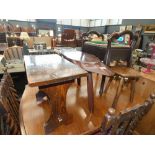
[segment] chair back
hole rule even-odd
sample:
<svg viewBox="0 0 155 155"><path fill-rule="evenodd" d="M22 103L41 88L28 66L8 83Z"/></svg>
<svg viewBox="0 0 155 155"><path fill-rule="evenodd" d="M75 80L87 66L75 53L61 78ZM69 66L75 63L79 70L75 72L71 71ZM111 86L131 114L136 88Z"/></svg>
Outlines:
<svg viewBox="0 0 155 155"><path fill-rule="evenodd" d="M103 41L104 39L104 35L96 31L89 31L87 32L82 34L82 48L83 46L85 41L89 41L90 37L88 36L95 35L98 37L101 37Z"/></svg>
<svg viewBox="0 0 155 155"><path fill-rule="evenodd" d="M151 94L149 98L142 104L139 104L133 107L129 108L126 109L118 113L115 112L117 111L113 108L109 108L102 121L100 128L96 128L92 130L86 132L83 134L90 135L127 135L134 134L135 129L137 126L139 122L149 111L155 102L155 94Z"/></svg>
<svg viewBox="0 0 155 155"><path fill-rule="evenodd" d="M76 35L75 30L71 29L65 29L62 35L62 36L61 40L63 45L65 46L69 46L73 47L76 46Z"/></svg>
<svg viewBox="0 0 155 155"><path fill-rule="evenodd" d="M18 132L16 133L20 133L19 116L19 102L17 93L15 89L14 90L14 85L11 76L6 72L5 72L1 80L0 87L0 104L1 114L0 114L3 121L9 125L11 130L16 131Z"/></svg>
<svg viewBox="0 0 155 155"><path fill-rule="evenodd" d="M4 56L6 60L23 60L23 48L19 46L15 46L7 48L4 52Z"/></svg>
<svg viewBox="0 0 155 155"><path fill-rule="evenodd" d="M134 36L132 32L128 30L126 30L120 33L117 33L117 32L110 35L108 39L107 50L104 62L106 65L110 65L110 61L115 60L122 60L127 62L127 66L130 66L131 64L131 55L133 50L134 50L138 37L136 35ZM122 36L127 35L127 33L130 37L130 41L129 46L128 44L126 48L122 47L121 49L121 47L115 48L111 48L111 44L113 40L117 39Z"/></svg>
<svg viewBox="0 0 155 155"><path fill-rule="evenodd" d="M107 114L105 116L102 122L101 129L101 134L109 135L126 135L133 134L133 132L136 127L138 123L143 117L151 108L155 101L155 94L152 94L144 103L144 104L133 106L135 107L129 108L123 111L118 114L117 115L115 109L111 108L109 109Z"/></svg>

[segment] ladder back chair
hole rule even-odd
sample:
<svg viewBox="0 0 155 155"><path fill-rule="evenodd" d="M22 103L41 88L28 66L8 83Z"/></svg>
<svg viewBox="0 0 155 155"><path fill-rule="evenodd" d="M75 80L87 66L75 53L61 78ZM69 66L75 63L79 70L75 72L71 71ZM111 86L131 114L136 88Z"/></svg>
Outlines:
<svg viewBox="0 0 155 155"><path fill-rule="evenodd" d="M139 104L133 107L125 109L126 110L122 111L118 114L117 114L115 109L113 108L109 108L107 113L105 115L101 124L101 127L87 132L84 134L91 135L95 134L100 135L128 135L136 133L135 130L136 126L137 126L139 121L143 118L143 116L147 114L153 105L155 101L155 94L151 94L149 98L142 104Z"/></svg>

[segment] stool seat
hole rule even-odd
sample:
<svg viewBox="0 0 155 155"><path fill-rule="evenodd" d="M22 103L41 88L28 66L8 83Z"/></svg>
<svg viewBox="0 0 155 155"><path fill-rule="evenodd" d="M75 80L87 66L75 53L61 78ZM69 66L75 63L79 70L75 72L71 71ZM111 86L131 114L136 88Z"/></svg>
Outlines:
<svg viewBox="0 0 155 155"><path fill-rule="evenodd" d="M136 78L140 77L140 73L134 69L133 68L125 67L115 66L110 68L113 70L111 71L116 72L114 73L120 76L128 78L128 77L131 78Z"/></svg>

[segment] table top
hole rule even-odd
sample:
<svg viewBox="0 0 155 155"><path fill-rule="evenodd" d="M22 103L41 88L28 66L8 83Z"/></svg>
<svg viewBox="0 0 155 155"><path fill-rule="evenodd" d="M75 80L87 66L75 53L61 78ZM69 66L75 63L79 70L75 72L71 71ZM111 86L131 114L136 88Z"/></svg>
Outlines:
<svg viewBox="0 0 155 155"><path fill-rule="evenodd" d="M100 59L98 58L94 55L86 53L79 51L74 50L70 51L66 50L61 50L61 54L62 54L68 58L74 61L78 61L82 63L84 63L95 64L100 62Z"/></svg>
<svg viewBox="0 0 155 155"><path fill-rule="evenodd" d="M82 68L89 72L97 73L108 76L113 76L114 74L110 68L102 63L99 58L98 58L94 55L86 53L80 51L72 50L68 51L70 50L61 50L60 53L60 55L65 56L63 57L70 61L78 65Z"/></svg>
<svg viewBox="0 0 155 155"><path fill-rule="evenodd" d="M87 74L87 72L76 65L72 63L60 56L56 54L51 54L47 55L25 55L24 57L26 72L29 86L43 86L45 85L58 83L67 81L72 80L79 77L88 75Z"/></svg>

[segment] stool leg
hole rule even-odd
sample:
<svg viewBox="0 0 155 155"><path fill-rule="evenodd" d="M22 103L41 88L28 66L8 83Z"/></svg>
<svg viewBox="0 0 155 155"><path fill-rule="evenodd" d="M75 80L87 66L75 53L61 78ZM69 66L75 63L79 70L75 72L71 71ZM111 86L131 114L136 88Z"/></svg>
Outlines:
<svg viewBox="0 0 155 155"><path fill-rule="evenodd" d="M77 78L78 87L79 86L81 85L81 78Z"/></svg>
<svg viewBox="0 0 155 155"><path fill-rule="evenodd" d="M88 72L87 81L87 85L88 99L88 104L90 112L93 113L94 111L94 98L93 85L92 73L90 72Z"/></svg>
<svg viewBox="0 0 155 155"><path fill-rule="evenodd" d="M102 75L101 85L100 86L99 95L102 96L103 92L104 85L106 76L104 76Z"/></svg>
<svg viewBox="0 0 155 155"><path fill-rule="evenodd" d="M106 93L109 88L110 85L113 79L113 77L110 77L110 78L105 88L104 93Z"/></svg>
<svg viewBox="0 0 155 155"><path fill-rule="evenodd" d="M135 87L136 79L132 79L134 80L131 80L131 91L130 98L130 102L133 102L134 97Z"/></svg>
<svg viewBox="0 0 155 155"><path fill-rule="evenodd" d="M124 82L124 78L121 78L119 81L118 86L116 92L116 93L112 106L114 109L116 107L120 94L123 87Z"/></svg>

